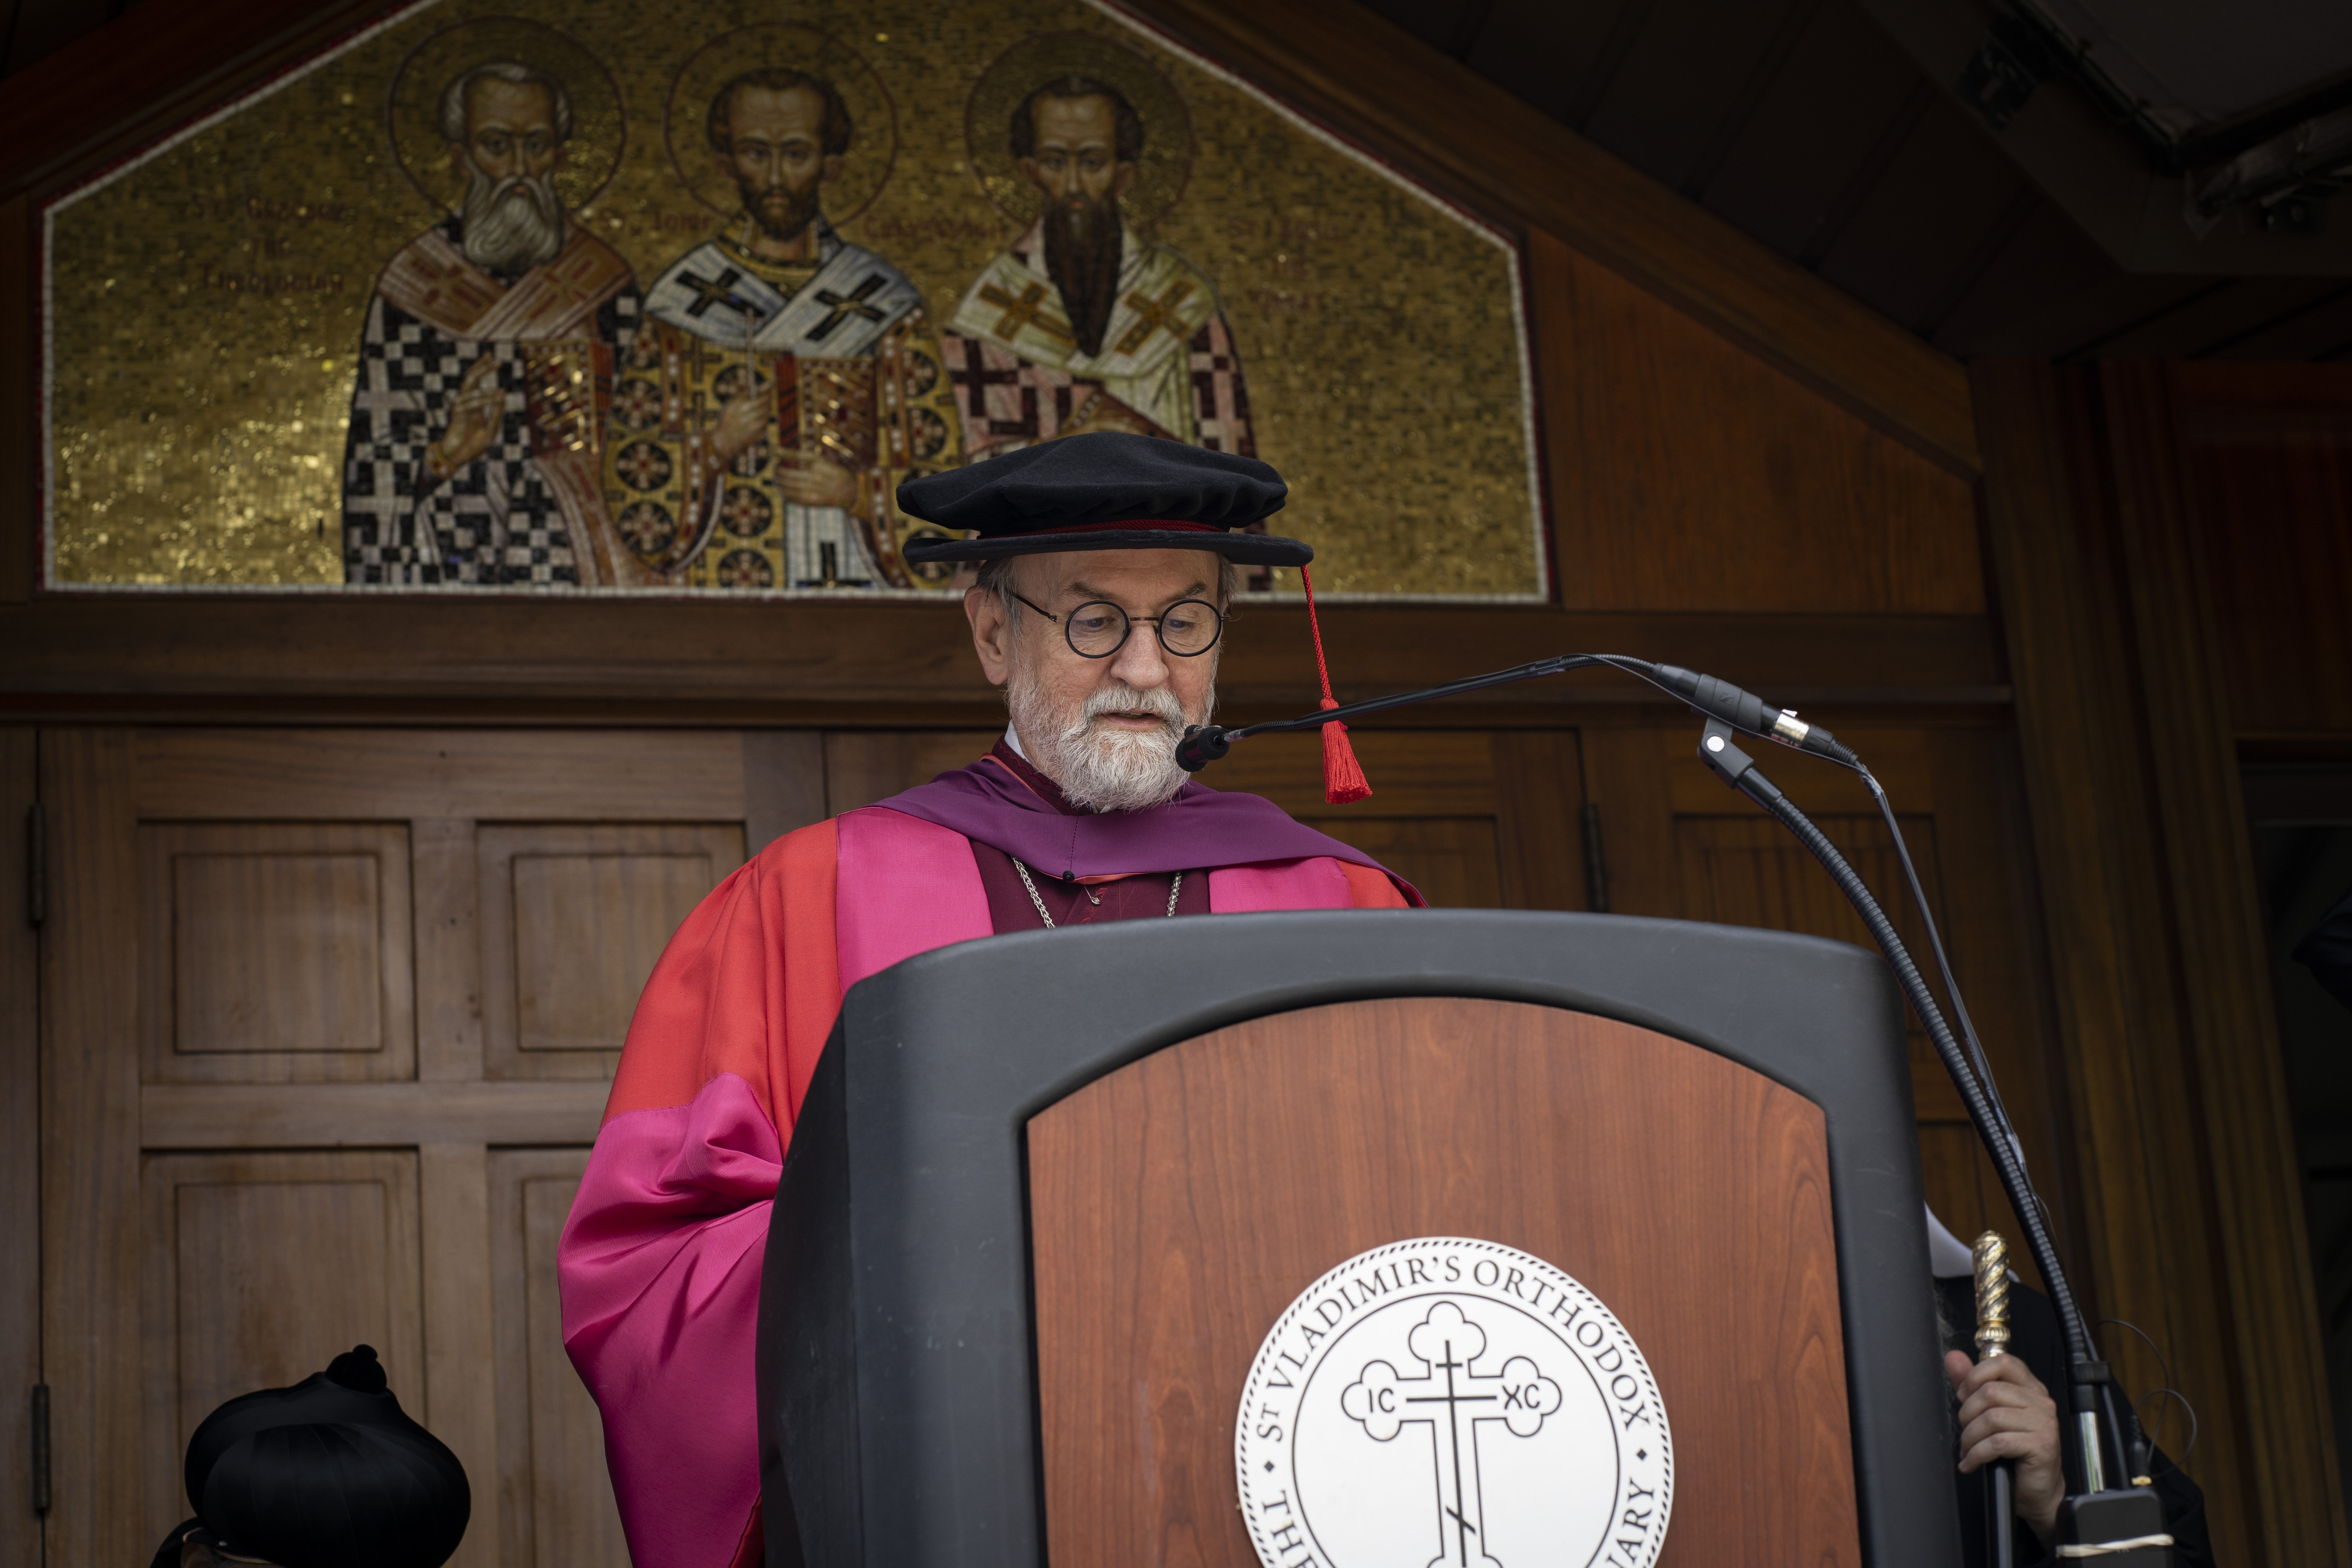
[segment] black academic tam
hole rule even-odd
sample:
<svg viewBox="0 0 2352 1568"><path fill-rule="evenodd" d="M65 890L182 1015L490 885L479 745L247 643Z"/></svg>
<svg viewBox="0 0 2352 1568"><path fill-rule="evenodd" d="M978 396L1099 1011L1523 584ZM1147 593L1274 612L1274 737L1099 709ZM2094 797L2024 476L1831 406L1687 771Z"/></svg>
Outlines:
<svg viewBox="0 0 2352 1568"><path fill-rule="evenodd" d="M908 480L896 491L900 511L944 529L969 531L977 537L910 542L903 552L909 563L979 562L1030 553L1120 549L1204 549L1243 564L1302 566L1314 559L1312 548L1297 540L1244 531L1283 508L1287 488L1274 468L1256 459L1135 434L1096 432L1045 442L971 465Z"/></svg>

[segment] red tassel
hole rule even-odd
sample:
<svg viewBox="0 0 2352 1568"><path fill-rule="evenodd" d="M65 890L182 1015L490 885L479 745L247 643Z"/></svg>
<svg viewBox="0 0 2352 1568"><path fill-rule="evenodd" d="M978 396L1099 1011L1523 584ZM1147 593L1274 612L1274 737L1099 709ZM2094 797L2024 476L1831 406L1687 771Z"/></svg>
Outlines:
<svg viewBox="0 0 2352 1568"><path fill-rule="evenodd" d="M1350 804L1369 797L1373 793L1348 740L1345 723L1335 721L1321 725L1324 753L1324 774L1328 804ZM1328 710L1339 706L1332 692L1314 601L1311 575L1303 564L1299 571L1306 594L1321 693L1319 707Z"/></svg>

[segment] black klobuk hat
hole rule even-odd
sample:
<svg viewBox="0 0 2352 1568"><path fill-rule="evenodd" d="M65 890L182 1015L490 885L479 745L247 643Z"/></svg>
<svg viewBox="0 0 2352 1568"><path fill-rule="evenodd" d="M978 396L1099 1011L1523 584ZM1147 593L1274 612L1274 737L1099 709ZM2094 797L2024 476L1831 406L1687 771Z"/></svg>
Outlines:
<svg viewBox="0 0 2352 1568"><path fill-rule="evenodd" d="M196 1428L185 1457L184 1479L197 1517L175 1530L156 1556L159 1567L178 1563L180 1542L193 1536L236 1555L261 1558L282 1568L440 1568L461 1542L470 1516L470 1490L463 1467L447 1447L403 1412L373 1348L362 1344L335 1358L327 1370L292 1386L247 1394L220 1405Z"/></svg>
<svg viewBox="0 0 2352 1568"><path fill-rule="evenodd" d="M1283 508L1288 491L1278 472L1262 461L1149 436L1098 431L1046 441L971 465L908 480L896 491L901 513L977 537L910 542L903 552L908 563L978 562L1038 552L1126 549L1206 549L1241 564L1303 566L1313 559L1312 548L1300 541L1244 531Z"/></svg>

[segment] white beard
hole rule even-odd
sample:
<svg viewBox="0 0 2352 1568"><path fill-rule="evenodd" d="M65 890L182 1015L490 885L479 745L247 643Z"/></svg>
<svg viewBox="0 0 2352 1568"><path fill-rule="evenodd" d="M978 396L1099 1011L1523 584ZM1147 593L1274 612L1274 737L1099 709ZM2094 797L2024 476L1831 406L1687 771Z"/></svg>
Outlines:
<svg viewBox="0 0 2352 1568"><path fill-rule="evenodd" d="M1071 805L1097 811L1132 811L1164 804L1181 789L1190 777L1175 761L1174 749L1187 724L1206 720L1188 716L1176 698L1163 687L1144 692L1119 682L1093 691L1076 709L1054 711L1034 672L1017 661L1008 682L1008 703L1014 727L1036 766L1055 781ZM1163 721L1158 730L1137 731L1097 726L1097 715L1110 711L1151 711Z"/></svg>
<svg viewBox="0 0 2352 1568"><path fill-rule="evenodd" d="M564 242L564 216L550 174L535 177L517 174L497 182L476 168L466 196L462 226L462 248L468 260L494 273L513 275L554 259Z"/></svg>

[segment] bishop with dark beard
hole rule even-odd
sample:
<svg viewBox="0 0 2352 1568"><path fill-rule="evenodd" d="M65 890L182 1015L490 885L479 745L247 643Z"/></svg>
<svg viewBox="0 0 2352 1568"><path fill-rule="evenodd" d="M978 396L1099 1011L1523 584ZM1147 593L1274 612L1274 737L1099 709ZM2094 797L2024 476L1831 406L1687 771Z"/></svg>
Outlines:
<svg viewBox="0 0 2352 1568"><path fill-rule="evenodd" d="M347 435L342 524L347 580L368 584L616 585L646 578L614 531L599 487L593 442L604 414L593 402L638 321L639 297L630 265L566 214L554 182L566 162L573 115L565 84L546 70L515 60L491 60L457 74L442 93L438 127L462 188L456 213L403 247L380 277L367 313Z"/></svg>
<svg viewBox="0 0 2352 1568"><path fill-rule="evenodd" d="M1008 250L995 258L966 293L942 341L970 453L982 458L1073 434L1110 430L1158 436L1245 457L1255 453L1240 359L1212 280L1181 255L1136 233L1124 205L1135 189L1148 130L1126 96L1108 81L1073 75L1039 85L1015 109L1008 131L1013 163L1038 199L1038 219Z"/></svg>

